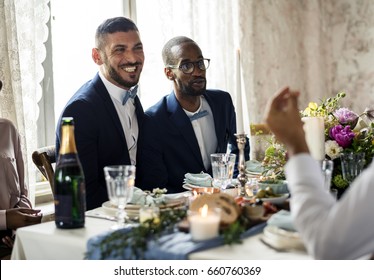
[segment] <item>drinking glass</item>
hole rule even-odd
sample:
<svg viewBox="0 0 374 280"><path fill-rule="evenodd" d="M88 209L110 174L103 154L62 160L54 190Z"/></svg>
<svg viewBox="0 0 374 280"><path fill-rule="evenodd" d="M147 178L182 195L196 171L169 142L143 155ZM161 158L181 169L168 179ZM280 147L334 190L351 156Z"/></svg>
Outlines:
<svg viewBox="0 0 374 280"><path fill-rule="evenodd" d="M245 193L246 197L252 198L253 197L256 195L259 189L259 185L258 178L250 178L247 183L245 187Z"/></svg>
<svg viewBox="0 0 374 280"><path fill-rule="evenodd" d="M324 189L329 192L330 191L332 175L334 166L334 162L332 160L328 160L326 159L321 161L321 166L322 172L324 176Z"/></svg>
<svg viewBox="0 0 374 280"><path fill-rule="evenodd" d="M233 177L236 156L235 154L221 153L217 153L215 154L211 154L211 159L213 178L213 187L216 187L221 189L222 190L227 189L225 188L230 184Z"/></svg>
<svg viewBox="0 0 374 280"><path fill-rule="evenodd" d="M342 174L344 179L350 183L360 174L363 169L365 162L365 153L343 152L340 157L341 159Z"/></svg>
<svg viewBox="0 0 374 280"><path fill-rule="evenodd" d="M125 208L128 202L132 199L135 179L135 166L131 165L116 165L112 166L108 166L104 167L104 172L107 186L108 194L111 203L117 206L117 224L112 227L112 229L119 229L125 227L125 219L128 218L126 213Z"/></svg>

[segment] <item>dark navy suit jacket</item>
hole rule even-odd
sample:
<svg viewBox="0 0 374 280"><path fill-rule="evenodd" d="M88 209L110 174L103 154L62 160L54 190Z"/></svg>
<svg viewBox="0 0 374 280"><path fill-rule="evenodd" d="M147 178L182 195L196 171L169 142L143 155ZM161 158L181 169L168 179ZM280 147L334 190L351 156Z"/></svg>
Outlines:
<svg viewBox="0 0 374 280"><path fill-rule="evenodd" d="M138 186L144 189L161 188L167 187L169 193L180 192L184 190L182 187L185 173L194 173L207 172L211 174L211 170L205 170L198 143L190 120L180 105L175 96L174 92L172 92L146 111L145 116L142 133L142 148L139 152L139 161L137 162ZM203 94L211 108L214 119L215 129L218 143L216 153L226 153L228 143L232 144L232 152L236 154L238 159L238 149L235 135L236 131L236 117L234 108L231 97L227 92L216 90L208 90ZM249 157L249 145L247 140L245 152L245 157L247 161Z"/></svg>
<svg viewBox="0 0 374 280"><path fill-rule="evenodd" d="M61 117L73 117L75 124L75 137L77 149L84 173L86 182L86 196L87 210L102 206L103 202L107 201L108 197L103 168L108 165L127 164L131 164L124 132L119 118L111 98L98 73L93 79L85 84L74 94L65 107L60 117L56 132L56 152L58 157L61 138L60 131ZM139 131L141 131L141 127L144 116L144 112L138 97L135 98L136 114L138 119Z"/></svg>

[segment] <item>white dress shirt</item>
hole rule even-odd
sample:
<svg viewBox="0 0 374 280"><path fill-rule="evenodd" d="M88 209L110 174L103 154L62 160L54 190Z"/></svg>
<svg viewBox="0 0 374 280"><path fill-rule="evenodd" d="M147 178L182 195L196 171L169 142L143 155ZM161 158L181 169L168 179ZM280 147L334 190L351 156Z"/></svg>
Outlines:
<svg viewBox="0 0 374 280"><path fill-rule="evenodd" d="M192 121L191 122L199 145L200 151L204 165L205 169L207 170L211 167L211 162L210 155L216 151L218 142L215 130L214 120L212 112L210 107L208 103L204 97L200 97L200 106L196 112L190 112L184 109L184 110L188 117L190 117L202 111L206 110L209 114L205 116Z"/></svg>
<svg viewBox="0 0 374 280"><path fill-rule="evenodd" d="M340 200L336 202L323 188L323 178L320 166L309 154L301 154L291 157L286 166L286 175L291 195L291 211L294 221L295 226L300 234L309 253L313 255L315 259L350 259L367 258L374 253L374 167L373 163L365 170L356 179Z"/></svg>
<svg viewBox="0 0 374 280"><path fill-rule="evenodd" d="M125 90L113 84L107 80L101 72L98 73L109 93L120 120L125 136L131 162L131 164L136 165L137 140L139 131L137 117L135 111L135 107L134 100L130 98L125 105L122 105L123 95Z"/></svg>

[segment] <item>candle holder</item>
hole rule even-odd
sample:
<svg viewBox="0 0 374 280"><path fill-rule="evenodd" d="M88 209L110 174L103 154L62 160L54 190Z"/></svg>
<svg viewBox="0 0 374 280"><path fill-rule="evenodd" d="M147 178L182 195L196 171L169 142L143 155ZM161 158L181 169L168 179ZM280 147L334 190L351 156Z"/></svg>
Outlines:
<svg viewBox="0 0 374 280"><path fill-rule="evenodd" d="M216 208L208 209L208 207L205 203L205 205L197 211L189 210L188 213L188 219L192 240L199 241L211 239L217 237L219 234L219 227L221 214L221 208Z"/></svg>
<svg viewBox="0 0 374 280"><path fill-rule="evenodd" d="M237 178L240 184L240 196L243 197L247 197L246 189L245 189L248 178L246 175L245 169L246 169L245 162L244 149L245 151L246 138L248 136L244 133L240 134L235 134L237 141L239 152L239 157L238 166L239 174Z"/></svg>

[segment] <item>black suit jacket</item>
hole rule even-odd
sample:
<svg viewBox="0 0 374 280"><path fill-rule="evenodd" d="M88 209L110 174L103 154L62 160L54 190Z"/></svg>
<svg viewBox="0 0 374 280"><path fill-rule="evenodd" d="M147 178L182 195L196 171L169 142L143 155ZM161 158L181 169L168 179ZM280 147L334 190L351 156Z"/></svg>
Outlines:
<svg viewBox="0 0 374 280"><path fill-rule="evenodd" d="M60 132L61 117L73 117L75 124L75 138L80 161L82 165L86 182L86 196L87 210L102 206L103 202L107 201L108 197L103 168L108 165L127 164L131 164L124 132L121 125L120 120L110 96L106 88L100 78L98 73L93 79L82 86L73 96L68 102L63 110L58 123L56 133L56 147L57 159L59 150L61 137ZM140 132L144 116L144 112L138 97L135 98L136 113Z"/></svg>
<svg viewBox="0 0 374 280"><path fill-rule="evenodd" d="M176 98L174 92L164 97L156 104L147 110L142 132L143 134L142 138L143 142L142 148L139 152L139 161L137 162L138 186L144 189L161 188L167 187L169 193L180 192L184 190L182 187L185 173L200 173L201 171L211 173L211 169L205 170L198 143L190 119L183 110ZM229 142L232 146L232 152L237 154L237 162L239 157L236 139L235 135L236 131L236 116L231 97L227 92L216 90L207 90L204 95L212 111L217 139L217 153L225 153ZM247 139L245 151L245 159L249 160L249 145Z"/></svg>

